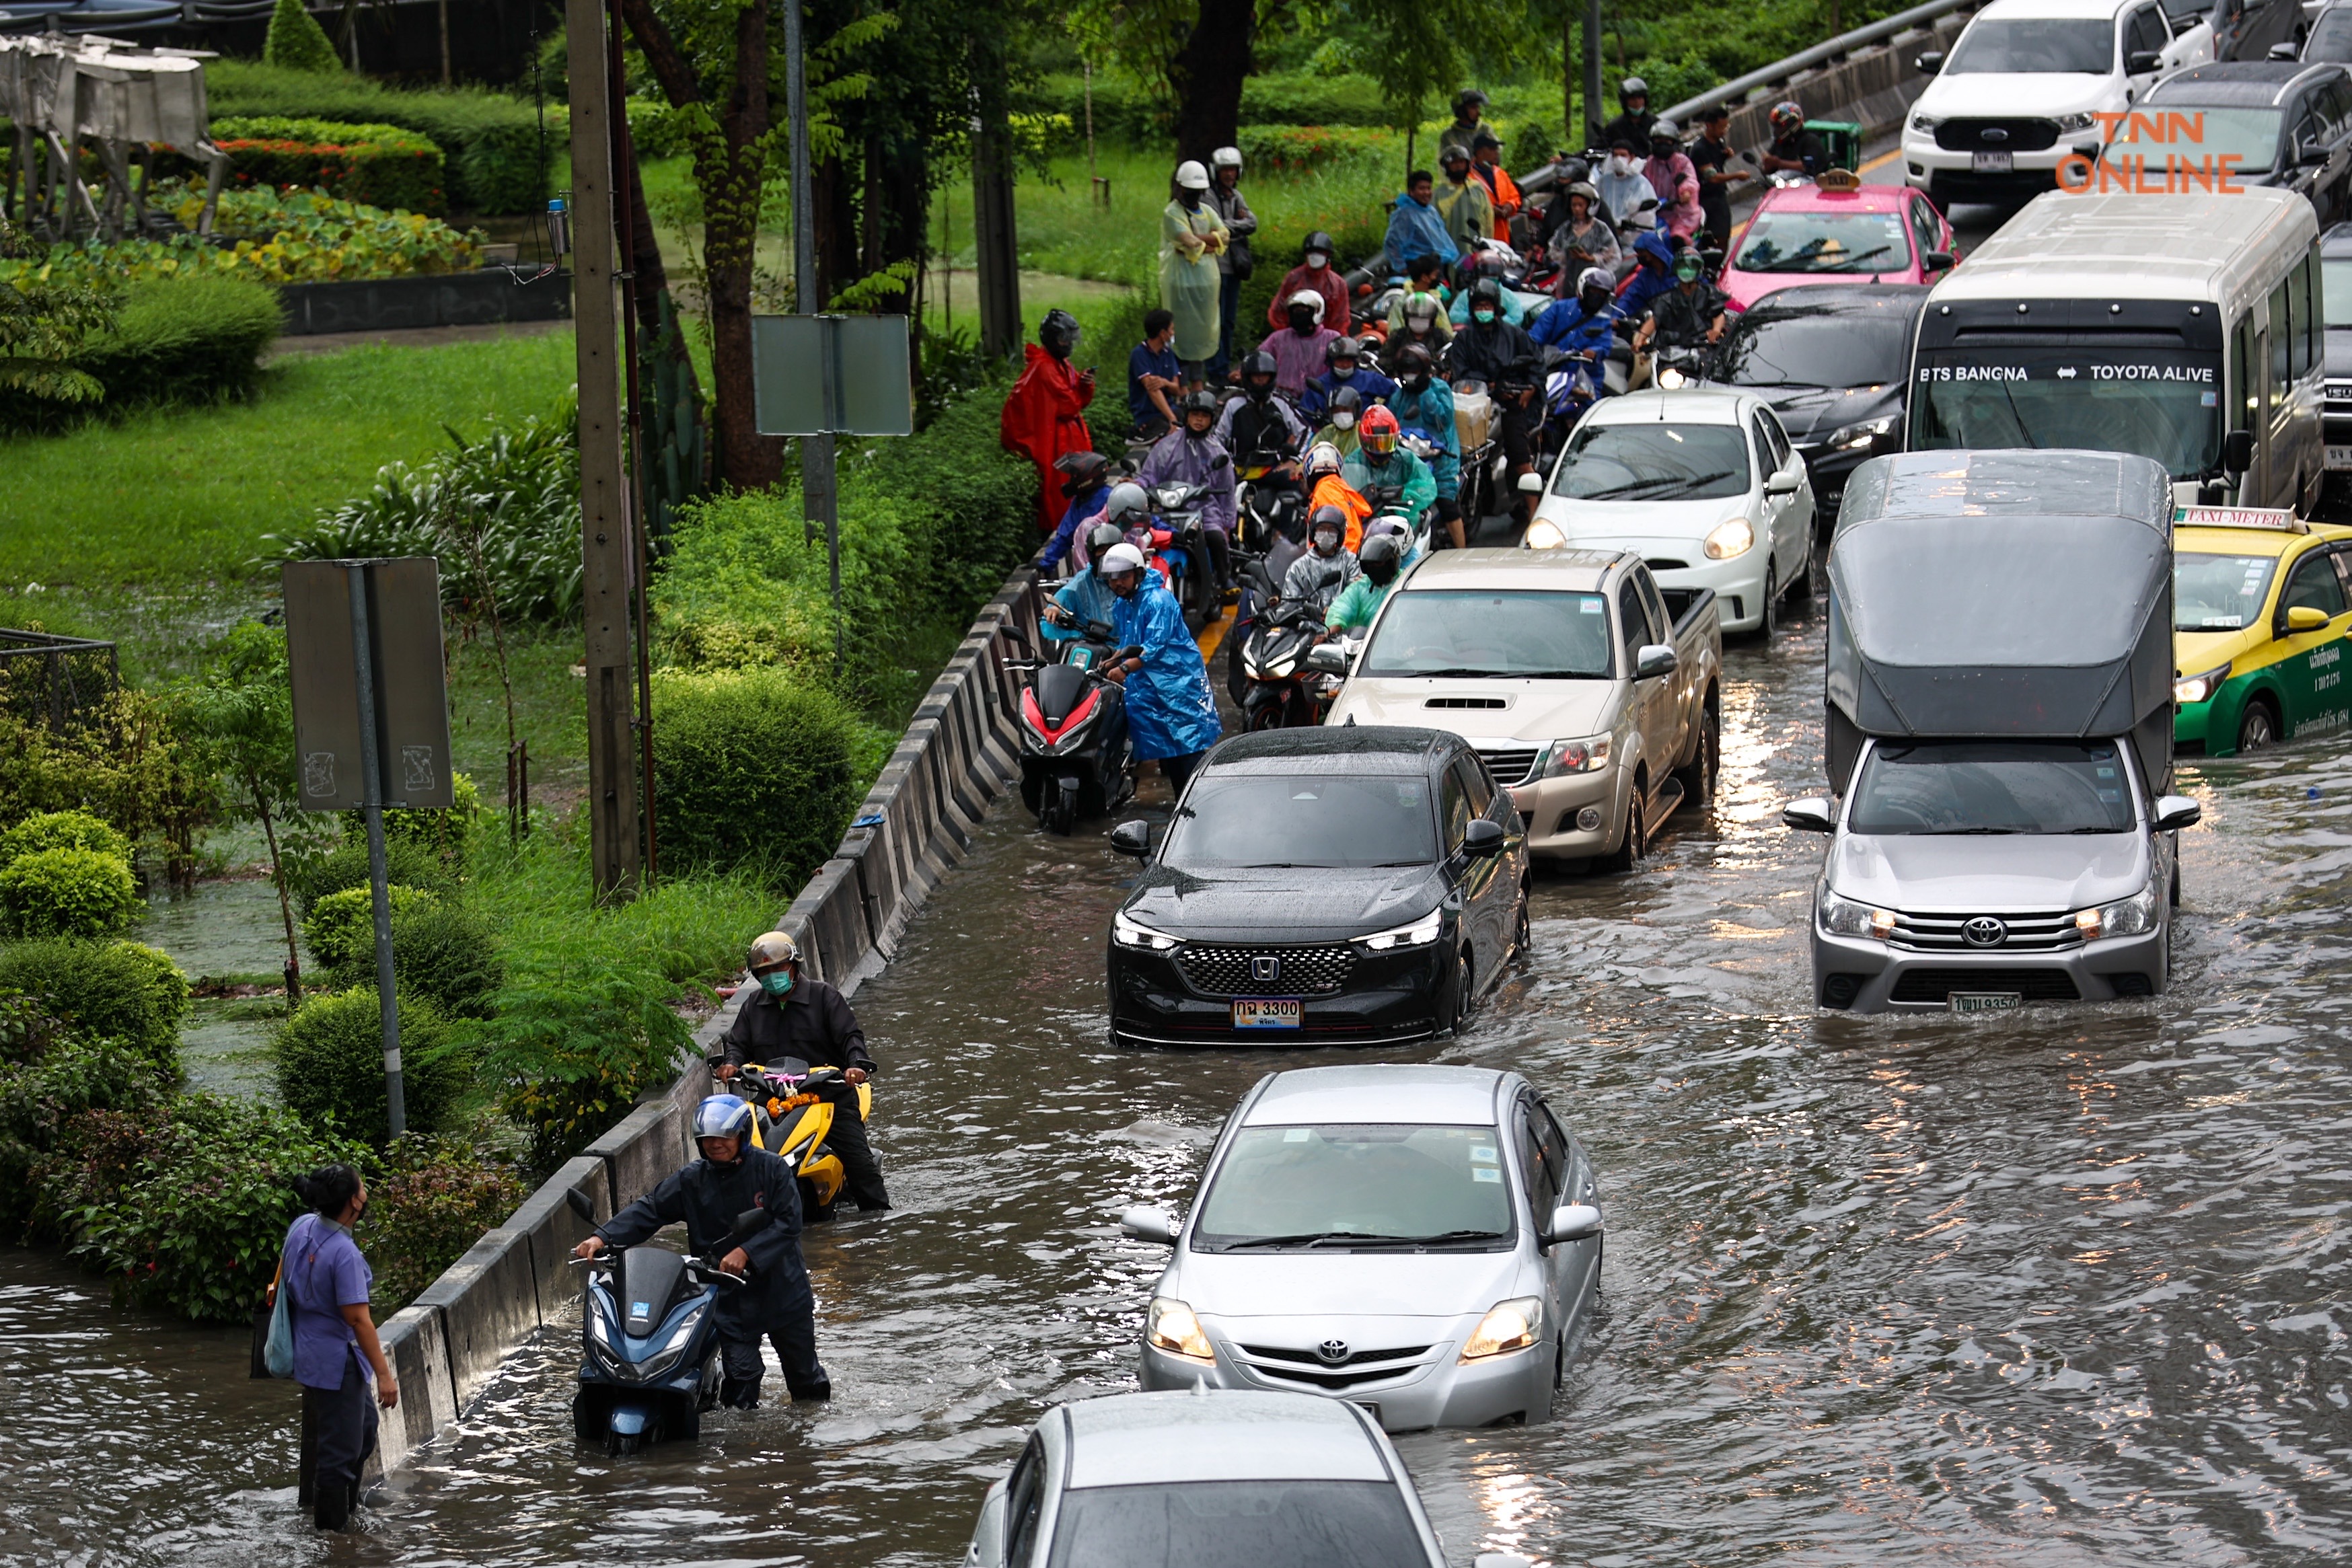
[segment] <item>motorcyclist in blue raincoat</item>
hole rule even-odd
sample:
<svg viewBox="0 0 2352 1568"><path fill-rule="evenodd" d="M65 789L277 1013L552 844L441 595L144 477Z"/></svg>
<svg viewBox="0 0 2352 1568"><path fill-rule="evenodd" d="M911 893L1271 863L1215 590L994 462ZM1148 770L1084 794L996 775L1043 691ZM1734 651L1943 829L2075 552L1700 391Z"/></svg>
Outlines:
<svg viewBox="0 0 2352 1568"><path fill-rule="evenodd" d="M1363 346L1360 340L1344 336L1330 344L1327 351L1327 371L1309 380L1299 400L1299 412L1310 422L1322 420L1333 394L1342 388L1354 388L1364 409L1389 398L1397 389L1397 382L1363 363Z"/></svg>
<svg viewBox="0 0 2352 1568"><path fill-rule="evenodd" d="M1108 459L1098 453L1089 450L1066 454L1054 463L1055 469L1066 476L1061 489L1071 502L1038 562L1041 570L1051 572L1070 554L1076 535L1102 514L1108 493ZM1081 559L1074 564L1074 569L1085 565Z"/></svg>
<svg viewBox="0 0 2352 1568"><path fill-rule="evenodd" d="M1432 373L1433 361L1429 350L1418 344L1406 344L1393 353L1394 366L1400 378L1400 388L1388 403L1406 434L1418 434L1435 444L1435 453L1424 458L1436 486L1436 512L1454 549L1464 547L1465 536L1459 503L1460 476L1460 444L1452 388L1444 379Z"/></svg>
<svg viewBox="0 0 2352 1568"><path fill-rule="evenodd" d="M1674 270L1675 254L1668 239L1654 231L1641 235L1633 246L1640 265L1617 295L1617 308L1625 319L1640 320L1657 298L1677 287Z"/></svg>
<svg viewBox="0 0 2352 1568"><path fill-rule="evenodd" d="M1140 647L1141 653L1111 668L1109 674L1122 683L1135 758L1159 761L1172 791L1179 795L1206 750L1221 737L1222 727L1203 661L1173 596L1144 567L1143 559L1131 544L1120 543L1104 553L1102 573L1116 600L1112 622L1118 643Z"/></svg>
<svg viewBox="0 0 2352 1568"><path fill-rule="evenodd" d="M1045 639L1058 643L1081 637L1087 622L1112 624L1116 600L1102 575L1101 563L1105 554L1125 538L1118 528L1109 523L1097 521L1087 536L1092 566L1068 580L1055 593L1047 616L1040 624ZM1056 619L1055 609L1067 620Z"/></svg>

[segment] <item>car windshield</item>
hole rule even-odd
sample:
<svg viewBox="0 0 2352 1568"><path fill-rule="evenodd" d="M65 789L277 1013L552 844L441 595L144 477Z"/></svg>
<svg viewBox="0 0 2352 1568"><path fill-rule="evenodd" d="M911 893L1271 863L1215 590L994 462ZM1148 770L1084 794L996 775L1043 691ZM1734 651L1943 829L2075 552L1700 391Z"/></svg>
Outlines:
<svg viewBox="0 0 2352 1568"><path fill-rule="evenodd" d="M2276 564L2276 557L2182 553L2175 557L2175 599L2176 630L2183 632L2233 630L2258 622Z"/></svg>
<svg viewBox="0 0 2352 1568"><path fill-rule="evenodd" d="M2022 74L2074 73L2105 76L2114 66L2113 24L2104 19L2035 19L1991 20L1979 18L1969 26L1941 69L1944 75L2018 73Z"/></svg>
<svg viewBox="0 0 2352 1568"><path fill-rule="evenodd" d="M1751 223L1732 265L1738 270L1765 273L1862 275L1906 270L1912 257L1902 215L1891 213L1832 213L1774 210L1759 214Z"/></svg>
<svg viewBox="0 0 2352 1568"><path fill-rule="evenodd" d="M2220 167L2220 157L2235 157L2237 173L2267 173L2276 162L2282 111L2266 108L2176 107L2168 104L2151 107L2150 115L2125 120L2120 136L2102 149L2101 159L2120 172L2137 172L2149 179L2159 179L2161 170L2183 166L2199 170ZM2154 119L2163 120L2166 140L2136 138L2130 133ZM2158 106L2167 111L2160 117L2154 112Z"/></svg>
<svg viewBox="0 0 2352 1568"><path fill-rule="evenodd" d="M2326 326L2330 329L2352 329L2352 256L2341 259L2324 259L2322 263L2323 308Z"/></svg>
<svg viewBox="0 0 2352 1568"><path fill-rule="evenodd" d="M1181 1565L1191 1568L1425 1568L1429 1558L1396 1485L1380 1481L1289 1480L1208 1481L1075 1488L1062 1493L1049 1560L1050 1568L1103 1568L1107 1565Z"/></svg>
<svg viewBox="0 0 2352 1568"><path fill-rule="evenodd" d="M2114 743L1939 742L1877 745L1860 776L1848 821L1850 831L1868 834L1911 835L2109 833L2129 831L2135 823L2125 766Z"/></svg>
<svg viewBox="0 0 2352 1568"><path fill-rule="evenodd" d="M2164 9L2176 34L2203 20L2214 8L2213 0L2164 0Z"/></svg>
<svg viewBox="0 0 2352 1568"><path fill-rule="evenodd" d="M2177 479L2198 478L2217 469L2221 442L2219 357L2210 351L2087 346L2065 348L1995 348L1925 356L1916 373L1909 444L1912 451L2021 448L2077 448L2133 453L2158 460Z"/></svg>
<svg viewBox="0 0 2352 1568"><path fill-rule="evenodd" d="M1793 305L1750 311L1737 319L1720 353L1717 374L1734 385L1846 388L1885 385L1904 381L1914 322L1906 313L1881 310L1853 311L1811 309Z"/></svg>
<svg viewBox="0 0 2352 1568"><path fill-rule="evenodd" d="M1201 1250L1345 1249L1352 1244L1373 1246L1421 1243L1478 1248L1504 1240L1512 1231L1512 1210L1495 1128L1476 1126L1338 1124L1297 1126L1245 1126L1239 1130L1202 1202L1192 1245Z"/></svg>
<svg viewBox="0 0 2352 1568"><path fill-rule="evenodd" d="M1435 821L1427 783L1419 774L1352 776L1328 772L1295 775L1206 774L1195 782L1180 810L1161 856L1162 863L1180 871L1272 867L1339 869L1428 864L1436 860Z"/></svg>
<svg viewBox="0 0 2352 1568"><path fill-rule="evenodd" d="M1675 424L1626 422L1598 423L1588 421L1578 429L1555 475L1550 493L1569 498L1645 501L1726 498L1743 495L1749 486L1748 444L1738 424Z"/></svg>
<svg viewBox="0 0 2352 1568"><path fill-rule="evenodd" d="M2305 62L2352 62L2352 8L2336 7L2327 10L2313 26L2301 58Z"/></svg>
<svg viewBox="0 0 2352 1568"><path fill-rule="evenodd" d="M1547 591L1492 591L1426 590L1391 595L1357 673L1367 677L1606 678L1611 673L1611 641L1604 597L1597 593Z"/></svg>

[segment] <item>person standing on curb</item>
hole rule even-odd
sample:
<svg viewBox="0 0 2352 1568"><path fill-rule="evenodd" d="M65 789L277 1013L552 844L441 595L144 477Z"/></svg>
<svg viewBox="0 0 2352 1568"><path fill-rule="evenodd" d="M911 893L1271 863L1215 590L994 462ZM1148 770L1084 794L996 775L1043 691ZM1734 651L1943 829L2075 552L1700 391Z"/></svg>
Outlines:
<svg viewBox="0 0 2352 1568"><path fill-rule="evenodd" d="M1255 270L1249 241L1259 223L1237 187L1244 162L1237 147L1219 147L1212 155L1211 203L1228 230L1228 245L1218 259L1221 284L1218 347L1207 368L1211 381L1223 381L1232 363L1241 286Z"/></svg>
<svg viewBox="0 0 2352 1568"><path fill-rule="evenodd" d="M383 1349L370 1310L372 1270L351 1233L369 1201L362 1180L351 1166L334 1163L296 1182L296 1189L311 1212L295 1220L285 1239L279 1281L268 1291L273 1307L278 1290L286 1291L294 1351L294 1377L303 1387L302 1456L297 1505L311 1507L317 1529L340 1531L348 1529L360 1495L362 1465L378 1443L377 1406L391 1410L398 1405L398 1384Z"/></svg>
<svg viewBox="0 0 2352 1568"><path fill-rule="evenodd" d="M1205 384L1207 361L1217 352L1221 282L1218 262L1227 247L1227 229L1207 197L1211 183L1206 170L1197 162L1186 161L1176 169L1173 193L1162 214L1160 282L1162 306L1172 314L1175 325L1175 347L1184 387L1187 391Z"/></svg>
<svg viewBox="0 0 2352 1568"><path fill-rule="evenodd" d="M1701 137L1687 152L1700 180L1700 202L1704 216L1702 227L1717 251L1728 251L1733 224L1731 195L1734 187L1754 176L1730 166L1735 153L1727 141L1729 110L1719 103L1704 110L1700 115Z"/></svg>

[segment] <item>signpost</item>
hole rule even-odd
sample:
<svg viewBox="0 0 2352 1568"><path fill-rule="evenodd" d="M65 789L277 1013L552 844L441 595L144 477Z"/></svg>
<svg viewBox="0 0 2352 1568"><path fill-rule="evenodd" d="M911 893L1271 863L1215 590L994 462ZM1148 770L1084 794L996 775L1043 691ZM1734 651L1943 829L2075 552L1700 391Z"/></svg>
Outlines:
<svg viewBox="0 0 2352 1568"><path fill-rule="evenodd" d="M301 810L362 810L366 822L389 1130L395 1137L404 1131L404 1108L383 815L384 809L447 809L455 806L436 561L431 558L289 562L282 568Z"/></svg>

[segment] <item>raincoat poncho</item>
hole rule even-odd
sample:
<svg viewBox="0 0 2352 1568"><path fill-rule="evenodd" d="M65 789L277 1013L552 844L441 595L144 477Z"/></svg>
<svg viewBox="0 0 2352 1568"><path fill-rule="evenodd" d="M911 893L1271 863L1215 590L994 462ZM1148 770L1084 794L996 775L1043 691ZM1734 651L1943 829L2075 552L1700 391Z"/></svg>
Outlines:
<svg viewBox="0 0 2352 1568"><path fill-rule="evenodd" d="M1134 594L1115 601L1113 624L1118 643L1142 648L1142 668L1126 678L1123 690L1134 755L1140 761L1191 756L1204 751L1221 737L1222 729L1204 663L1175 599L1153 574L1146 572Z"/></svg>
<svg viewBox="0 0 2352 1568"><path fill-rule="evenodd" d="M1181 361L1201 361L1213 357L1218 348L1221 280L1218 259L1227 242L1229 231L1211 203L1203 199L1197 207L1187 209L1180 200L1171 199L1162 214L1160 278L1162 306L1174 315L1176 353Z"/></svg>
<svg viewBox="0 0 2352 1568"><path fill-rule="evenodd" d="M1441 494L1450 496L1458 488L1460 449L1452 386L1441 376L1431 374L1418 392L1403 385L1390 400L1390 406L1405 430L1417 432L1432 439L1440 449L1435 456L1426 461Z"/></svg>
<svg viewBox="0 0 2352 1568"><path fill-rule="evenodd" d="M1039 524L1049 531L1056 526L1067 507L1060 492L1062 476L1053 467L1055 461L1069 452L1092 450L1093 441L1084 416L1087 396L1080 386L1078 374L1066 361L1056 358L1038 344L1025 344L1026 366L1009 393L1001 413L1001 442L1005 450L1026 456L1037 466L1040 477Z"/></svg>
<svg viewBox="0 0 2352 1568"><path fill-rule="evenodd" d="M1429 467L1419 456L1400 445L1382 461L1360 449L1344 460L1341 476L1358 493L1369 496L1374 486L1392 486L1402 491L1397 504L1398 514L1408 519L1417 518L1436 500L1437 484Z"/></svg>

